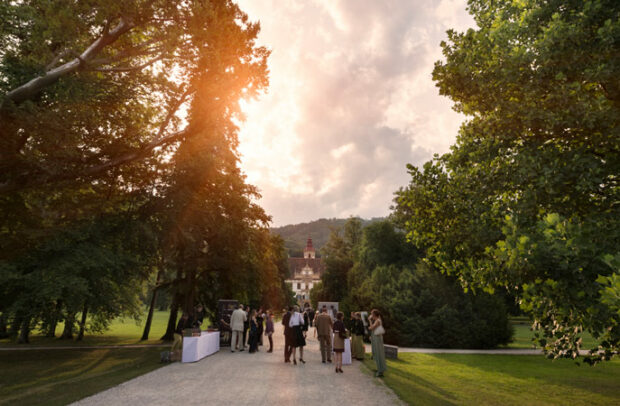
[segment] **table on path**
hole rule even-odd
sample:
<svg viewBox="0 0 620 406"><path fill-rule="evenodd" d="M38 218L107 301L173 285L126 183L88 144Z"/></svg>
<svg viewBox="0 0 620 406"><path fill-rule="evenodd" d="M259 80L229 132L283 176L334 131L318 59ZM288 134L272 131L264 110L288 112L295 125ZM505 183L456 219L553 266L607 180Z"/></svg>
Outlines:
<svg viewBox="0 0 620 406"><path fill-rule="evenodd" d="M200 337L183 337L183 342L182 361L183 363L200 361L203 358L218 352L220 348L220 332L218 331L212 332L202 331Z"/></svg>
<svg viewBox="0 0 620 406"><path fill-rule="evenodd" d="M275 323L274 353L267 353L268 341L265 336L264 344L257 353L249 354L248 351L231 353L227 347L212 355L197 362L185 363L176 362L79 401L77 405L129 405L133 406L148 405L231 405L272 406L287 405L319 406L354 404L361 405L378 405L403 404L392 391L387 388L357 361L350 365L343 366L344 373L335 373L333 363L322 364L318 342L313 335L313 328L308 333L307 344L303 351L306 364L284 363L284 343L281 323Z"/></svg>

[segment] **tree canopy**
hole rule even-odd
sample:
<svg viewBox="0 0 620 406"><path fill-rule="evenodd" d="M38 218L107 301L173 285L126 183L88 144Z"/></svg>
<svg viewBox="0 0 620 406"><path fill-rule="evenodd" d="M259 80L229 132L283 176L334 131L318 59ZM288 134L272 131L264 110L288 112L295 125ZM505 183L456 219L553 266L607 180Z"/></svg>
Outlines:
<svg viewBox="0 0 620 406"><path fill-rule="evenodd" d="M35 0L1 3L0 11L0 330L9 323L11 335L21 331L20 340L27 341L31 327L45 327L53 336L57 321L65 320L65 337L70 337L77 321L81 337L85 330L97 331L116 315L140 316L147 286L170 293L172 323L179 308L189 312L198 301L204 303L212 316L221 295L277 306L289 301L284 288L286 254L281 240L271 237L267 228L270 218L255 202L259 192L247 183L238 166L237 137L240 99L257 97L268 86L267 50L254 44L260 27L229 0L162 1L136 0L121 2L101 0L75 3Z"/></svg>
<svg viewBox="0 0 620 406"><path fill-rule="evenodd" d="M472 117L463 124L451 152L426 163L420 170L410 165L411 183L397 193L397 213L408 232L409 239L427 251L428 260L441 271L458 276L465 289L505 289L520 300L521 307L534 317L539 342L550 357L577 357L581 345L580 334L584 329L600 340L601 346L593 350L589 362L608 359L618 352L620 337L617 288L618 266L612 259L617 258L620 241L620 215L618 177L620 170L620 94L617 79L620 75L620 5L613 1L471 1L468 6L479 28L462 33L448 31L448 40L442 44L445 61L437 62L433 74L441 93L455 101L454 109Z"/></svg>

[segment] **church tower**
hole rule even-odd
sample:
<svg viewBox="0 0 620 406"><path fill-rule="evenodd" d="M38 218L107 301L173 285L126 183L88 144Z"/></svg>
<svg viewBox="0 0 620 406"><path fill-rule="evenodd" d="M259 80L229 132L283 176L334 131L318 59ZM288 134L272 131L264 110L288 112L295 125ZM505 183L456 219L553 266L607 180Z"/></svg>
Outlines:
<svg viewBox="0 0 620 406"><path fill-rule="evenodd" d="M304 258L307 259L314 259L315 257L315 250L313 247L312 243L312 239L310 236L307 241L307 244L305 248L304 249Z"/></svg>

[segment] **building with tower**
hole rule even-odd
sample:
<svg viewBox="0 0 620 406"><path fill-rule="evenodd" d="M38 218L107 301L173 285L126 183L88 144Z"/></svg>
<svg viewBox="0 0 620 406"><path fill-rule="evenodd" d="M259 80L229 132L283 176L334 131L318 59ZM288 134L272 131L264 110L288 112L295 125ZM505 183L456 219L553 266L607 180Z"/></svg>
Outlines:
<svg viewBox="0 0 620 406"><path fill-rule="evenodd" d="M292 289L295 293L297 300L300 305L310 302L309 292L316 283L320 281L322 275L324 270L324 266L321 261L321 258L316 258L316 251L313 246L312 242L312 238L308 237L307 244L304 249L303 258L289 258L289 265L290 275L286 282L290 284Z"/></svg>

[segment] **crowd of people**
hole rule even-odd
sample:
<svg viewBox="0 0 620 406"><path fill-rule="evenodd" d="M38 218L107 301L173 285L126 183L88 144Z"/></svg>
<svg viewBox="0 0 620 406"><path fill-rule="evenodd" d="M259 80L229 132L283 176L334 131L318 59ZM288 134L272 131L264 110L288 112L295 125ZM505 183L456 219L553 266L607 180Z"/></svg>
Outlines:
<svg viewBox="0 0 620 406"><path fill-rule="evenodd" d="M364 360L365 348L363 340L366 333L366 327L359 312L352 313L349 321L345 325L344 314L340 312L328 311L326 305L316 312L307 304L302 312L298 306L292 306L287 309L283 309L282 323L284 332L284 362L296 365L300 363L305 364L304 355L304 349L309 329L314 327L314 333L319 342L322 363L334 363L335 373L343 373L342 366L342 356L345 350L345 340L350 334L352 359ZM263 344L263 337L267 337L269 344L268 353L273 353L274 315L272 311L261 309L252 309L248 306L237 305L231 316L228 325L231 331L231 352L242 351L248 349L249 353L256 353ZM385 330L380 312L374 308L368 318L368 329L370 337L373 358L377 367L376 376L382 377L386 369L386 365L383 341Z"/></svg>

